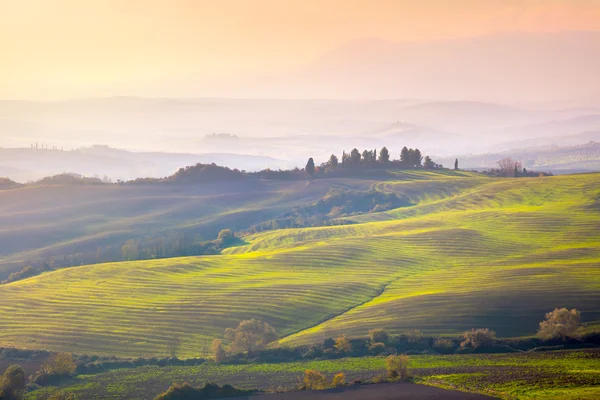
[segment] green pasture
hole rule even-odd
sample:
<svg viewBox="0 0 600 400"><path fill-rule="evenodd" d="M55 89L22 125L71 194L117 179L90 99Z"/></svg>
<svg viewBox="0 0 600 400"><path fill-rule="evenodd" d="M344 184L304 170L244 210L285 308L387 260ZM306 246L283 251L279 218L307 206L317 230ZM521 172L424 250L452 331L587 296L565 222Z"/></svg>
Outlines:
<svg viewBox="0 0 600 400"><path fill-rule="evenodd" d="M571 351L537 352L483 355L459 355L439 356L427 355L411 356L410 371L418 383L458 390L483 393L506 399L597 399L600 395L600 353L597 349ZM385 373L385 359L381 357L363 357L332 360L270 364L218 365L208 363L194 367L143 367L115 370L100 374L79 376L59 389L89 400L100 399L150 399L164 391L174 382L188 382L199 385L209 382L234 385L241 388L260 389L269 391L294 390L300 386L304 370L313 369L323 372L330 380L335 373L344 372L349 383L355 380L367 381ZM28 399L36 399L42 392L37 390L29 395Z"/></svg>
<svg viewBox="0 0 600 400"><path fill-rule="evenodd" d="M560 306L580 309L588 329L600 329L600 173L540 178L494 179L471 173L409 171L385 181L302 182L306 195L298 188L279 189L283 196L288 193L291 204L313 198L331 184L363 186L406 194L415 205L386 212L349 216L350 225L269 231L243 238L249 244L226 250L223 255L90 265L65 269L0 286L0 345L106 355L156 357L168 356L167 341L176 336L182 340L181 358L204 354L212 338L222 336L224 329L252 316L269 322L281 337L279 344L291 345L315 342L343 333L352 337L365 336L370 328L382 327L395 334L417 328L428 334L456 335L470 328L487 327L504 337L533 335L544 313Z"/></svg>

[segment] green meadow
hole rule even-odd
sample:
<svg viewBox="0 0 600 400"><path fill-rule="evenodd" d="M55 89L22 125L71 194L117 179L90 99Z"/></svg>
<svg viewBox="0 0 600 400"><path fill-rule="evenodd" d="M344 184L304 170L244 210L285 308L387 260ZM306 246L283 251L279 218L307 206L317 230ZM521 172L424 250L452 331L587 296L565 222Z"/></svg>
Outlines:
<svg viewBox="0 0 600 400"><path fill-rule="evenodd" d="M545 313L557 307L578 308L588 330L600 329L600 174L514 179L488 178L476 173L408 171L386 180L328 180L291 183L277 192L294 199L288 204L315 201L329 185L372 188L407 195L414 205L385 212L346 216L347 225L267 231L242 238L246 245L226 249L222 255L99 264L67 268L0 286L0 345L89 354L146 357L168 355L167 343L175 336L182 339L182 358L202 355L212 337L222 337L223 330L251 317L269 322L281 337L278 345L295 345L319 341L343 333L351 337L365 337L369 329L380 327L396 334L414 328L433 335L456 335L470 328L486 327L496 331L499 337L533 336ZM239 205L231 213L258 206L251 201ZM271 200L260 207L270 208Z"/></svg>
<svg viewBox="0 0 600 400"><path fill-rule="evenodd" d="M588 350L470 355L425 355L411 356L410 365L411 373L418 383L463 391L482 393L505 399L597 399L600 395L600 350ZM299 388L305 370L314 369L323 372L329 380L335 373L344 372L350 385L354 380L368 381L385 373L385 357L362 357L331 360L269 364L217 365L211 362L195 367L143 367L116 370L94 375L80 375L60 389L86 399L150 399L165 390L174 382L189 382L196 385L212 382L223 384L232 384L240 388L259 389L267 391L289 391ZM33 391L28 399L37 399L41 391Z"/></svg>

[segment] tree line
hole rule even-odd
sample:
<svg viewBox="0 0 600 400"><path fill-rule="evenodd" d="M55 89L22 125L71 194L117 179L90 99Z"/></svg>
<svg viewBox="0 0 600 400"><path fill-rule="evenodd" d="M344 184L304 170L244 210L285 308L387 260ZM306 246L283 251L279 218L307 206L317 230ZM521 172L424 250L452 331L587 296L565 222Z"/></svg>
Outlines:
<svg viewBox="0 0 600 400"><path fill-rule="evenodd" d="M124 242L101 246L99 245L93 250L69 253L58 256L49 256L37 262L28 261L26 266L19 271L11 273L6 280L0 282L4 284L27 278L60 268L102 263L193 256L218 254L225 248L242 242L230 229L222 229L215 240L204 240L199 235L182 232L144 237L139 239L131 239Z"/></svg>
<svg viewBox="0 0 600 400"><path fill-rule="evenodd" d="M423 154L418 148L414 149L404 146L401 151L398 159L392 159L389 150L384 146L379 151L366 149L361 152L355 147L348 153L344 150L340 159L337 155L331 154L327 162L322 163L320 167L316 167L313 158L309 158L304 170L312 176L319 172L325 172L340 168L374 168L372 167L404 169L417 168L423 168L428 169L443 168L443 166L437 164L428 156L423 156Z"/></svg>

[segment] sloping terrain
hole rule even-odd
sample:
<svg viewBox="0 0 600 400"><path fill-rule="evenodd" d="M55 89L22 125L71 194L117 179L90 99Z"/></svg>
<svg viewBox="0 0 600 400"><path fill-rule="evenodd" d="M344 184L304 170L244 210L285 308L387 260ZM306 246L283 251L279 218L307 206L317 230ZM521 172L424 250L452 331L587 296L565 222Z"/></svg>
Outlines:
<svg viewBox="0 0 600 400"><path fill-rule="evenodd" d="M121 245L129 239L137 239L146 235L164 235L175 232L191 233L207 240L214 239L221 229L240 230L278 215L294 206L305 204L318 200L330 190L331 186L358 189L367 189L375 183L369 180L337 179L333 181L275 181L253 180L181 185L62 185L25 187L0 191L0 281L11 272L21 269L29 261L84 252L96 253L97 247L116 243Z"/></svg>
<svg viewBox="0 0 600 400"><path fill-rule="evenodd" d="M182 339L182 356L200 355L207 340L222 336L223 329L235 326L239 320L254 317L270 322L282 338L281 344L307 343L342 333L352 336L364 336L371 328L382 327L396 333L415 328L432 334L455 334L473 327L489 327L502 336L532 335L545 312L559 306L579 308L591 330L600 323L600 173L543 178L491 179L465 173L399 173L398 180L375 183L377 189L407 194L416 206L350 217L356 224L325 227L269 231L243 238L248 244L228 249L223 255L92 265L65 269L0 286L0 344L9 346L135 356L167 355L167 342L176 335ZM308 185L328 185L325 181Z"/></svg>

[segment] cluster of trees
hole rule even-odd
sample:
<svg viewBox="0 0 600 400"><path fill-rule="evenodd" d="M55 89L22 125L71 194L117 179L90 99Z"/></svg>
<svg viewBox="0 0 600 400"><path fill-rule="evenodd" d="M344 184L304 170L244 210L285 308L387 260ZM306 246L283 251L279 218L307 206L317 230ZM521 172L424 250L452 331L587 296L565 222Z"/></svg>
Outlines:
<svg viewBox="0 0 600 400"><path fill-rule="evenodd" d="M11 273L6 280L5 280L0 283L4 284L27 278L38 275L44 272L52 270L49 264L45 263L41 266L36 268L32 266L25 266L22 270L15 272Z"/></svg>
<svg viewBox="0 0 600 400"><path fill-rule="evenodd" d="M98 263L128 261L189 256L208 255L219 254L222 249L236 244L240 239L229 229L222 229L216 239L203 241L201 237L183 232L158 236L127 240L126 242L99 246L94 250L65 254L60 257L50 257L41 261L41 265L33 266L31 262L19 271L10 274L3 284L27 278L61 267L66 267Z"/></svg>
<svg viewBox="0 0 600 400"><path fill-rule="evenodd" d="M483 173L493 176L512 177L528 177L549 176L553 175L550 173L539 172L533 171L529 171L522 166L521 162L520 162L509 157L501 159L497 163L499 168L490 170Z"/></svg>
<svg viewBox="0 0 600 400"><path fill-rule="evenodd" d="M358 213L378 212L413 205L407 196L373 190L363 191L332 189L321 199L309 205L296 207L272 220L266 221L252 226L245 232L252 233L266 230L321 226L336 222L334 220L342 216Z"/></svg>
<svg viewBox="0 0 600 400"><path fill-rule="evenodd" d="M340 160L334 153L330 156L328 161L324 163L317 169L314 162L313 158L309 159L304 170L313 177L316 173L323 172L328 172L337 168L359 168L357 167L369 168L376 167L404 169L413 168L421 168L431 169L444 167L437 164L428 156L423 156L421 150L403 147L399 155L399 159L392 160L389 150L384 146L378 153L377 149L371 150L366 149L361 152L356 148L352 149L349 153L343 152Z"/></svg>

